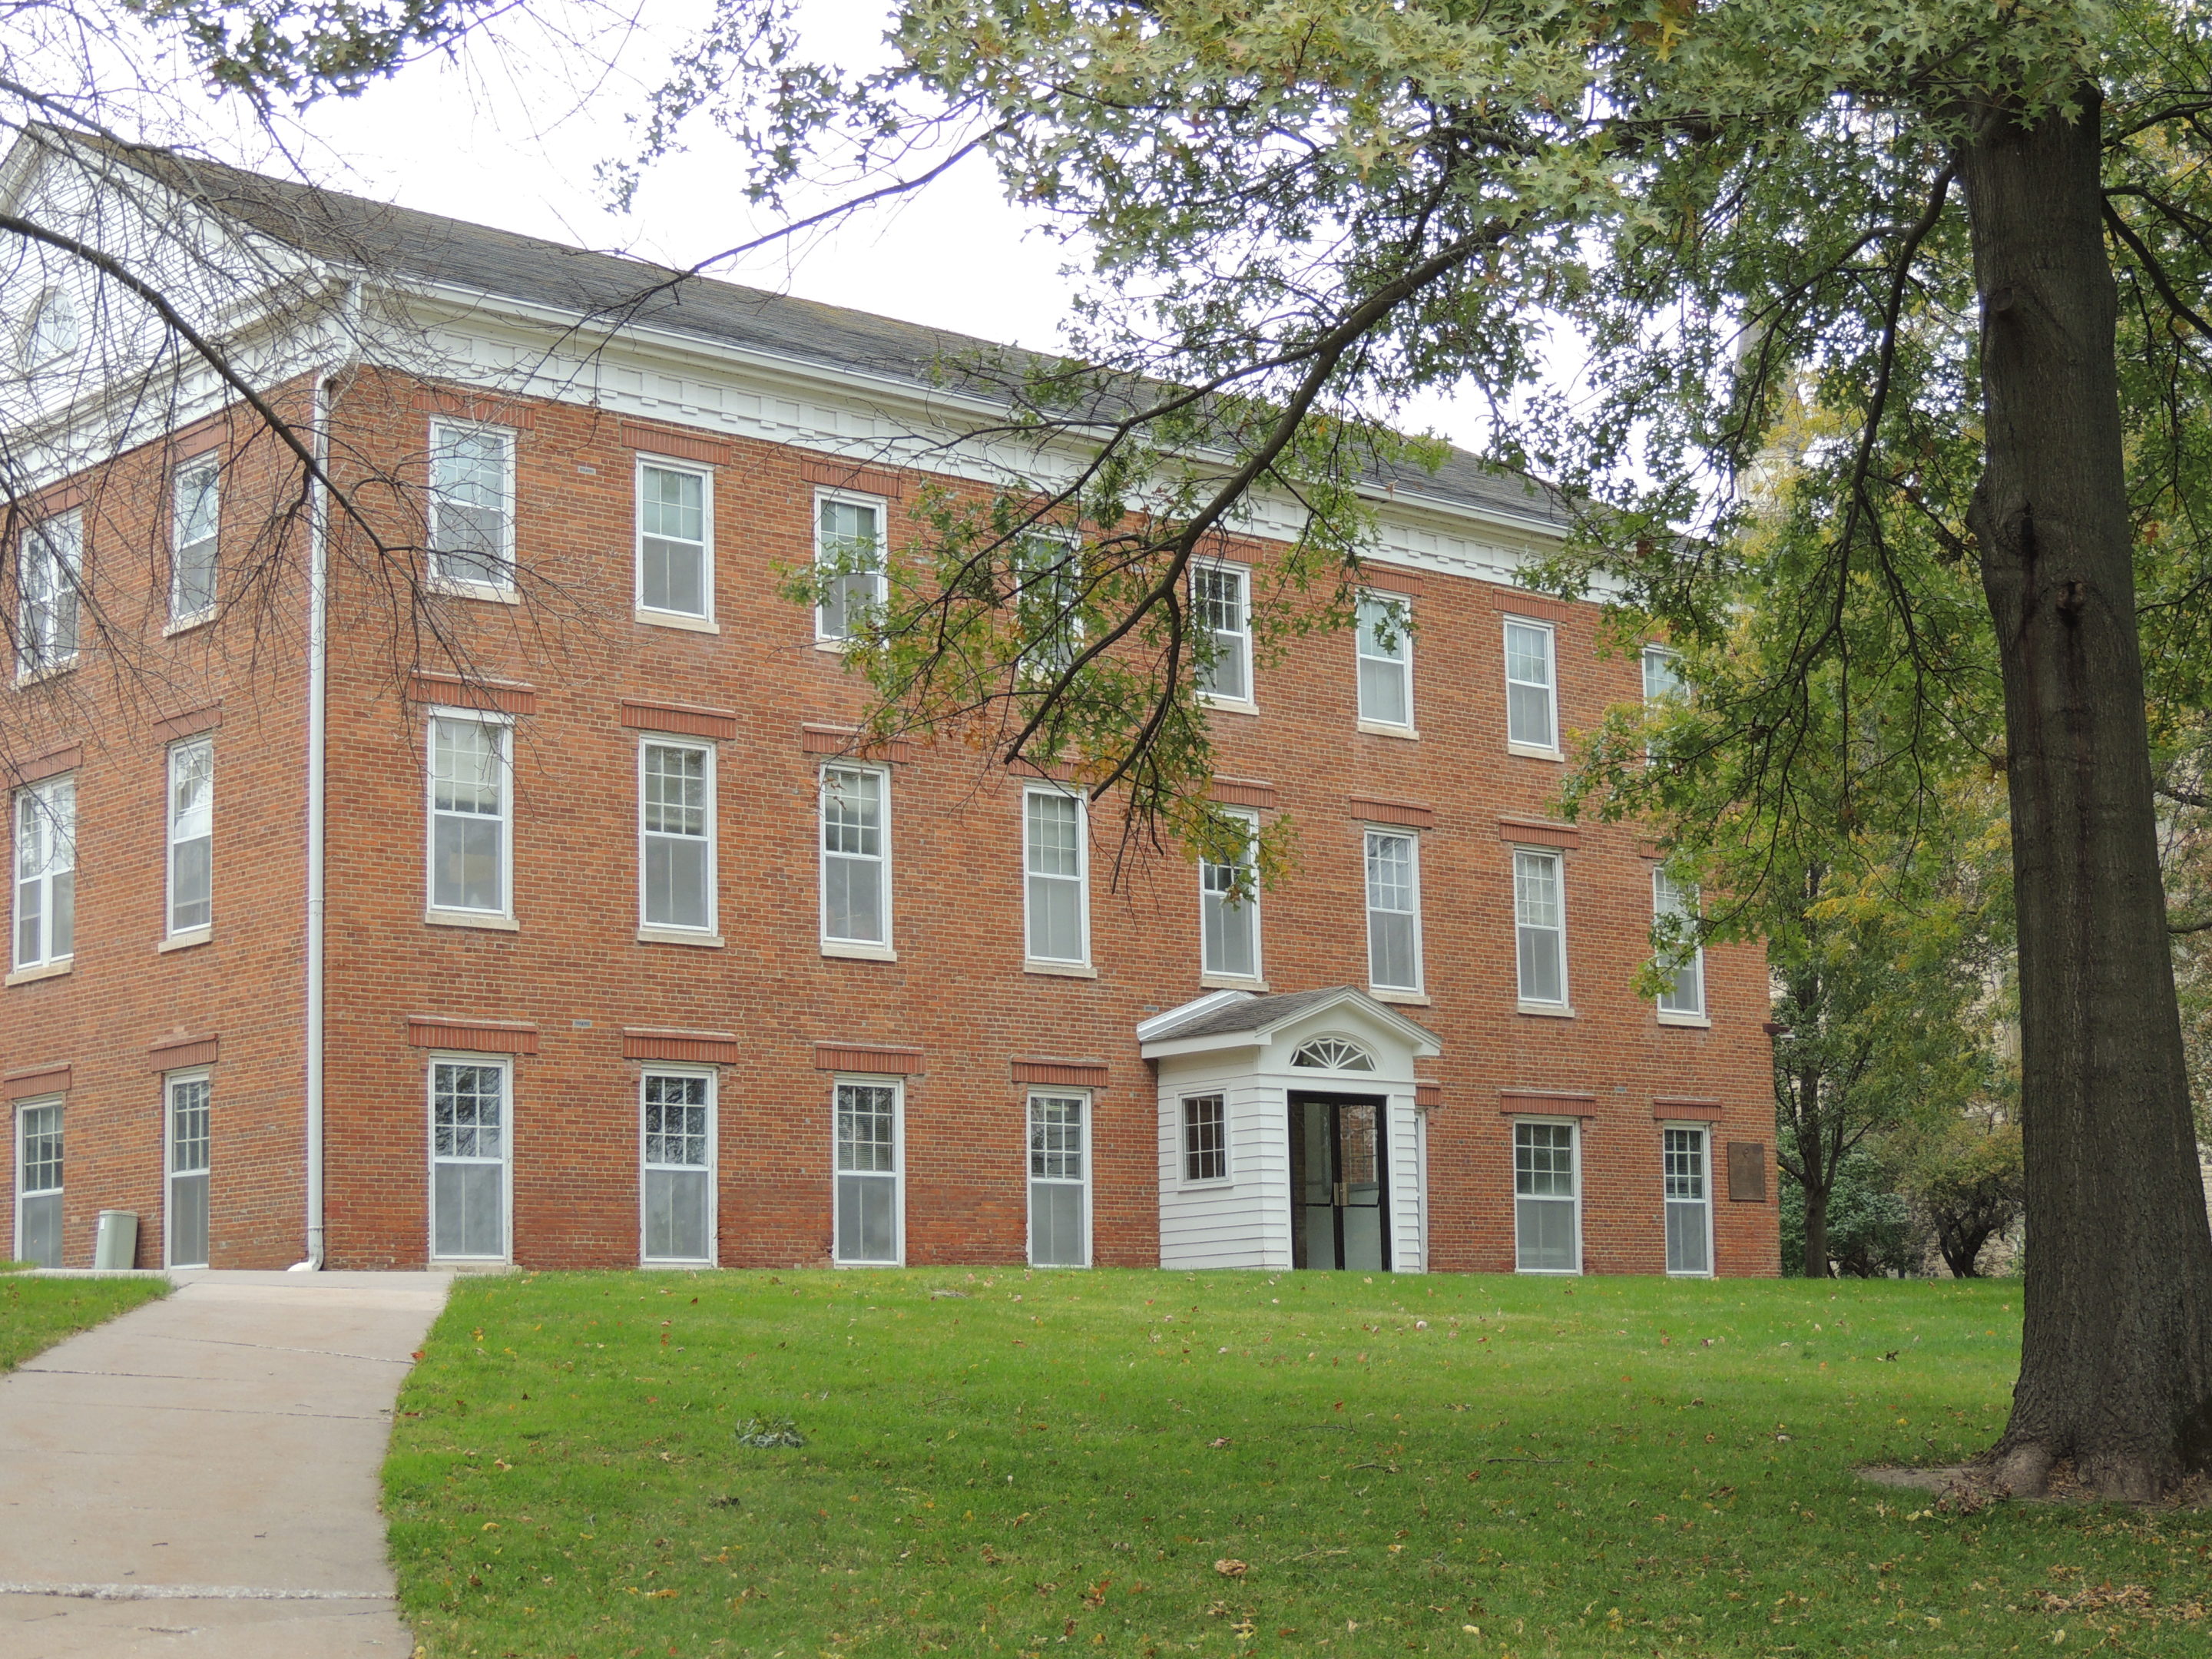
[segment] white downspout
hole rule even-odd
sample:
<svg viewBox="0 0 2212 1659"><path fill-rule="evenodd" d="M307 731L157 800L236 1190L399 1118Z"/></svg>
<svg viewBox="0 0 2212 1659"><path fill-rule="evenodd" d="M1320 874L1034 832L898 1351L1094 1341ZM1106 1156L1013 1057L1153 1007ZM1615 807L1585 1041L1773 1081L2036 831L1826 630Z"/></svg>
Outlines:
<svg viewBox="0 0 2212 1659"><path fill-rule="evenodd" d="M310 441L318 475L309 480L307 588L308 609L305 988L306 1257L290 1271L318 1272L325 1264L325 1057L326 757L327 725L328 491L322 479L328 468L331 382L342 365L334 364L317 372L313 384ZM340 306L341 326L352 333L358 289L349 286Z"/></svg>

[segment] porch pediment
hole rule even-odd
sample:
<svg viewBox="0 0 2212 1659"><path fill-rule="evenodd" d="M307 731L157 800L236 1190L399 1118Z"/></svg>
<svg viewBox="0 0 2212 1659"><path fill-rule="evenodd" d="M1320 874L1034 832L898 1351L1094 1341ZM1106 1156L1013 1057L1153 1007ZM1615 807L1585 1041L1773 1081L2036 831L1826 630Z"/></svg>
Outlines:
<svg viewBox="0 0 2212 1659"><path fill-rule="evenodd" d="M1357 987L1347 985L1302 992L1263 994L1238 991L1218 991L1141 1022L1135 1029L1144 1058L1156 1060L1261 1050L1267 1070L1312 1064L1316 1054L1343 1058L1348 1051L1364 1051L1372 1066L1349 1068L1400 1077L1410 1076L1412 1060L1439 1054L1442 1046L1434 1034Z"/></svg>

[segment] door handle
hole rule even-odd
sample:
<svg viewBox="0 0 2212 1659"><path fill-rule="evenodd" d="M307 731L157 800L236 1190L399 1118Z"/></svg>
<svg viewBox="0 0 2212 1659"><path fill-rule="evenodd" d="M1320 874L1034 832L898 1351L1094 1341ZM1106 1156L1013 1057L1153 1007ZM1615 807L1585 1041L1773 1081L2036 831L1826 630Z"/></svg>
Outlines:
<svg viewBox="0 0 2212 1659"><path fill-rule="evenodd" d="M1340 1181L1334 1184L1334 1205L1340 1208L1346 1207L1348 1204L1348 1182Z"/></svg>

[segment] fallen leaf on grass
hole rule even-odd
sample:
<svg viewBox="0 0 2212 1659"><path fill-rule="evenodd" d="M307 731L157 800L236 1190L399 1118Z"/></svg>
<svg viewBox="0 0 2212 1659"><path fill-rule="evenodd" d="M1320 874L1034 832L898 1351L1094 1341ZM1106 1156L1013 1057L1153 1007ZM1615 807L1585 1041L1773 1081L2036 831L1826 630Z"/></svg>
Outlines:
<svg viewBox="0 0 2212 1659"><path fill-rule="evenodd" d="M1215 1571L1223 1577L1242 1579L1249 1571L1249 1564L1242 1560L1234 1559L1221 1559L1213 1563Z"/></svg>

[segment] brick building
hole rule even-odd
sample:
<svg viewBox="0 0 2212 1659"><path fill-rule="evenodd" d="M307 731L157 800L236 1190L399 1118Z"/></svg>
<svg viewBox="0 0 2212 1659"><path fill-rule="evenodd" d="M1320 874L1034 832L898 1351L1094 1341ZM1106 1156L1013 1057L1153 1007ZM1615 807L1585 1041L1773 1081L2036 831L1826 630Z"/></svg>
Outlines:
<svg viewBox="0 0 2212 1659"><path fill-rule="evenodd" d="M12 955L0 1006L15 1254L86 1264L101 1209L141 1216L141 1264L287 1265L957 1262L1770 1274L1777 1268L1765 963L1756 948L1713 947L1656 1004L1636 993L1656 907L1679 902L1632 830L1555 821L1566 736L1666 677L1666 662L1601 653L1595 612L1517 589L1514 572L1560 533L1542 501L1461 459L1383 498L1371 605L1410 613L1411 631L1308 636L1279 664L1249 659L1248 567L1232 548L1194 577L1224 652L1211 670L1224 803L1297 825L1297 867L1254 906L1224 897L1231 873L1165 858L1103 878L1115 811L1058 778L988 770L966 750L856 748L838 605L811 614L779 593L781 571L900 534L927 476L970 484L988 469L954 441L921 463L900 446L989 414L945 390L937 360L970 343L880 319L696 279L641 298L654 275L631 263L433 217L204 173L268 290L229 299L270 400L314 437L362 522L331 507L222 387L186 381L173 411L87 454L88 392L53 399L39 486L11 547ZM65 369L100 297L65 270L12 301L22 376ZM393 653L394 617L410 614L366 543L378 524L392 544L423 543L428 611L452 645L429 668ZM34 144L0 179L12 202L69 210Z"/></svg>

